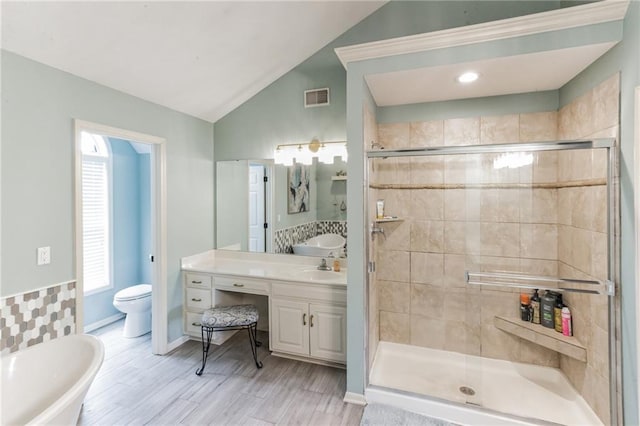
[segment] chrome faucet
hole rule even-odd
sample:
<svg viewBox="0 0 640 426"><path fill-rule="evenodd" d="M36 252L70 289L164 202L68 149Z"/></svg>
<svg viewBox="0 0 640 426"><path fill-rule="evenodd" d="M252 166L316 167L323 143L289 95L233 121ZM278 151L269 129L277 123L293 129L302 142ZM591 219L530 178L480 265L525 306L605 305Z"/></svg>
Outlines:
<svg viewBox="0 0 640 426"><path fill-rule="evenodd" d="M325 271L330 271L332 270L331 267L327 265L325 257L324 259L323 257L320 264L317 268L318 270Z"/></svg>

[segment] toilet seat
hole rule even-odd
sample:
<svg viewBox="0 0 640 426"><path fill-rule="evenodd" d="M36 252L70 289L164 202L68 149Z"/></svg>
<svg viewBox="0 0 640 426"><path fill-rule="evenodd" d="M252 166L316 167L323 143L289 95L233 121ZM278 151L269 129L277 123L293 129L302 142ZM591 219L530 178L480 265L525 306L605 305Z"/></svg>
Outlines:
<svg viewBox="0 0 640 426"><path fill-rule="evenodd" d="M133 286L121 290L116 293L114 297L114 300L121 302L134 300L141 299L146 297L150 297L152 292L152 286L149 284L141 284Z"/></svg>

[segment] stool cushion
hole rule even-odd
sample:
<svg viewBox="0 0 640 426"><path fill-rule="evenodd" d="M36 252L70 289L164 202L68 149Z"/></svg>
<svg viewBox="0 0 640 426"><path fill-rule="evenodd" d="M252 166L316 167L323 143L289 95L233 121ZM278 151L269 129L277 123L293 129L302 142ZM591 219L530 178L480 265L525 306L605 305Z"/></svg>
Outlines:
<svg viewBox="0 0 640 426"><path fill-rule="evenodd" d="M217 327L246 326L257 322L259 317L258 311L255 305L248 304L246 305L235 305L231 306L215 307L205 311L202 317L202 326Z"/></svg>

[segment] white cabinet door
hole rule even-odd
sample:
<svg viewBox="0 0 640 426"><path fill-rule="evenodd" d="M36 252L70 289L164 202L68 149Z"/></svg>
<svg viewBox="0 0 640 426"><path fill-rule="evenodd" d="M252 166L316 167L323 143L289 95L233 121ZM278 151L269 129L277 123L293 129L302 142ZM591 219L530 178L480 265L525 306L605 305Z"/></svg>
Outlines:
<svg viewBox="0 0 640 426"><path fill-rule="evenodd" d="M309 325L308 303L274 298L271 298L271 346L272 350L304 355L309 355Z"/></svg>
<svg viewBox="0 0 640 426"><path fill-rule="evenodd" d="M310 348L310 356L340 362L346 362L346 309L340 306L336 306L319 304L309 304Z"/></svg>

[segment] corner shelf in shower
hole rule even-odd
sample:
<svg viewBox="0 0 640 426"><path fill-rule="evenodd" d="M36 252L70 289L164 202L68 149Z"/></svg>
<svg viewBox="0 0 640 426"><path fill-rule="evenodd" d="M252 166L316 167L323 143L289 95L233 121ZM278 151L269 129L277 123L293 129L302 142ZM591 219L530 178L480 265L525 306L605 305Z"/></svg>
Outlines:
<svg viewBox="0 0 640 426"><path fill-rule="evenodd" d="M404 219L396 217L392 217L394 218L375 219L375 222L378 223L398 222L404 221Z"/></svg>
<svg viewBox="0 0 640 426"><path fill-rule="evenodd" d="M331 180L334 181L345 181L347 180L347 176L331 176Z"/></svg>
<svg viewBox="0 0 640 426"><path fill-rule="evenodd" d="M553 329L547 328L541 325L523 321L518 318L511 318L499 316L494 316L494 325L499 329L528 341L568 356L583 362L587 362L587 352L585 346L578 340L574 337L562 335Z"/></svg>

